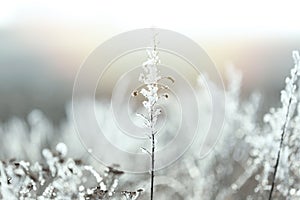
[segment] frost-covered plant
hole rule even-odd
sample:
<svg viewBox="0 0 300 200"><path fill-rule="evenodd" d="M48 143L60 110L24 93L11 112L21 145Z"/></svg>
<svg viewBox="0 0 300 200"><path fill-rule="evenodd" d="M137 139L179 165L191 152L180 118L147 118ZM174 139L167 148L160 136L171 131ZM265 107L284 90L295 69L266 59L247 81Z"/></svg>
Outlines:
<svg viewBox="0 0 300 200"><path fill-rule="evenodd" d="M295 66L291 71L290 76L286 78L286 84L285 89L281 91L281 107L277 108L271 108L269 113L264 116L265 125L258 131L248 135L245 139L246 143L250 145L250 156L247 162L248 168L237 180L233 185L235 189L239 188L248 182L249 183L253 177L258 183L255 188L255 194L249 195L249 198L253 199L299 199L300 195L299 184L300 179L299 166L300 166L299 161L300 154L299 149L299 135L298 122L300 113L295 108L299 109L299 91L297 88L297 79L299 75L299 52L293 52L293 57L295 62Z"/></svg>
<svg viewBox="0 0 300 200"><path fill-rule="evenodd" d="M281 153L283 150L284 141L286 132L290 122L291 117L294 115L294 106L297 101L297 98L295 94L296 88L296 84L298 77L300 73L300 61L299 52L293 52L294 62L295 60L295 65L293 69L291 71L291 77L286 78L286 85L285 89L281 93L281 97L282 107L278 109L273 114L277 119L276 115L279 114L278 118L281 118L279 123L277 125L281 126L280 129L281 134L280 135L280 142L276 159L276 164L275 162L274 171L271 180L271 187L269 195L269 200L271 200L275 184L277 171L279 166L280 159ZM269 120L272 120L272 116L265 116L267 117L266 121L273 123Z"/></svg>
<svg viewBox="0 0 300 200"><path fill-rule="evenodd" d="M258 110L260 95L256 94L252 94L248 102L241 102L240 97L240 87L242 79L242 74L231 66L228 66L226 77L228 79L225 94L226 92L226 109L224 125L219 141L211 153L206 157L198 161L198 167L201 175L197 184L199 188L197 194L202 196L202 199L220 199L218 200L234 198L233 195L234 191L231 187L231 183L240 176L243 170L247 168L245 161L247 160L248 156L249 145L246 144L245 139L248 135L256 131L257 126L256 117Z"/></svg>
<svg viewBox="0 0 300 200"><path fill-rule="evenodd" d="M17 161L13 159L6 162L2 161L0 163L0 199L28 199L26 200L34 199L42 200L45 199L77 199L81 200L90 199L112 199L116 196L117 199L121 197L121 193L115 195L119 177L124 173L109 166L103 174L96 171L92 166L84 164L82 160L69 158L66 157L67 152L67 148L64 143L59 143L53 152L48 149L44 149L42 152L45 162L41 163L37 162L33 164L25 161Z"/></svg>
<svg viewBox="0 0 300 200"><path fill-rule="evenodd" d="M142 150L146 153L151 157L151 165L150 172L151 176L150 183L151 184L150 189L150 199L153 199L154 190L155 162L156 140L155 136L157 133L157 129L156 125L158 117L161 113L161 109L159 108L158 101L162 98L168 98L168 94L166 93L161 94L161 91L169 89L169 87L160 82L164 79L168 79L174 82L174 80L170 77L162 77L159 73L158 66L160 63L160 59L158 55L159 53L157 49L157 43L154 37L153 48L147 51L148 55L148 59L143 64L144 73L140 73L139 81L144 84L142 88L132 93L133 96L138 96L136 95L140 94L146 99L143 101L143 105L146 110L146 114L138 113L136 114L144 120L144 126L150 131L145 135L150 139L151 143L151 150L145 149L147 148L142 147Z"/></svg>

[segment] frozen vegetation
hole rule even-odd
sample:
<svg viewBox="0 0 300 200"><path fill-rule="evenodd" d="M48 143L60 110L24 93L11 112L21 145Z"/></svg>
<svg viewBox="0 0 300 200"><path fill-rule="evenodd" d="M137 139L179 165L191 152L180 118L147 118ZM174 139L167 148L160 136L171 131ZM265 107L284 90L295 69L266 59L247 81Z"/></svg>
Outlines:
<svg viewBox="0 0 300 200"><path fill-rule="evenodd" d="M214 200L237 199L282 199L295 200L300 199L300 93L299 89L300 61L299 53L295 51L293 57L295 63L286 79L279 80L286 84L280 94L280 106L276 108L270 108L269 112L265 114L262 121L258 121L260 95L256 93L252 94L247 101L241 101L240 90L242 74L233 68L227 69L226 100L226 112L224 128L217 144L211 153L201 160L197 158L197 145L192 147L182 158L168 168L156 172L155 187L155 199L189 200L193 199ZM60 126L56 127L38 110L31 111L26 120L13 118L0 126L0 199L125 199L129 200L138 199L150 199L149 175L140 175L128 174L120 171L117 161L122 158L116 158L116 165L103 167L89 156L88 152L81 146L74 129L74 124L72 116L72 110L68 106L66 120L61 122ZM98 102L96 107L102 118L107 117L107 131L116 131L109 124L113 123L108 117L106 104ZM199 86L198 95L201 100L201 108L205 108L210 101L203 97L204 93ZM210 109L203 109L201 116L209 115ZM88 100L82 100L82 107L91 102Z"/></svg>

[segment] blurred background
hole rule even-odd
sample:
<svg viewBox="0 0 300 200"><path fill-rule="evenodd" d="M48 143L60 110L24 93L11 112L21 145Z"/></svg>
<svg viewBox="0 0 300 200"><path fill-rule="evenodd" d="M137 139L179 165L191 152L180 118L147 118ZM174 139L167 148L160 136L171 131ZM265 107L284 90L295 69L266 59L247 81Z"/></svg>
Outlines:
<svg viewBox="0 0 300 200"><path fill-rule="evenodd" d="M25 117L33 109L41 109L53 122L58 123L65 115L65 106L71 99L73 83L77 72L81 64L91 51L104 41L120 33L134 29L154 27L169 29L186 35L203 47L215 62L222 74L226 66L232 64L242 71L243 75L242 93L245 97L249 92L258 91L263 93L263 101L276 106L279 95L278 90L284 87L284 78L293 64L291 56L291 50L300 49L300 16L297 4L291 1L286 1L282 3L253 1L249 2L229 1L224 2L210 1L205 2L197 1L186 1L177 3L173 1L140 1L136 0L124 1L43 1L28 1L2 1L0 8L0 121L6 121L13 116Z"/></svg>

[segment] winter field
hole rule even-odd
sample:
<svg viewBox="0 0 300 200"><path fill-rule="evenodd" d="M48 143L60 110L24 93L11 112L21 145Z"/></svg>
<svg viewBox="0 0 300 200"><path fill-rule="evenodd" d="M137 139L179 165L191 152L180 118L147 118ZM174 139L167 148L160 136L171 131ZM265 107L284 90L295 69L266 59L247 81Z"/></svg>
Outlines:
<svg viewBox="0 0 300 200"><path fill-rule="evenodd" d="M194 1L175 2L171 1L99 1L95 2L71 1L51 1L42 3L34 0L25 3L17 0L0 2L0 200L165 200L300 200L300 44L299 5L289 1L282 3L263 1L240 2L233 0L222 2L209 1L205 3Z"/></svg>

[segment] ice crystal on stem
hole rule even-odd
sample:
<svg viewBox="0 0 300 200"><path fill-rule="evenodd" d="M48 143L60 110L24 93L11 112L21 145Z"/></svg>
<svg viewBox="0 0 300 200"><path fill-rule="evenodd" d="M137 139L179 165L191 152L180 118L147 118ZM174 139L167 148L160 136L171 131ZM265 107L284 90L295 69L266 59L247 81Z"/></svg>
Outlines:
<svg viewBox="0 0 300 200"><path fill-rule="evenodd" d="M154 188L155 154L156 143L155 134L157 133L156 126L157 121L158 117L161 113L161 109L158 106L158 102L160 98L168 98L168 93L160 94L160 90L165 90L169 88L169 87L159 82L163 79L168 79L174 82L173 77L162 77L159 73L158 66L160 63L160 59L158 55L159 53L157 49L157 43L154 37L153 48L147 51L148 55L148 59L143 64L144 73L140 73L139 81L143 83L144 87L138 91L134 91L133 94L135 96L140 94L146 99L143 101L143 105L147 112L146 116L142 114L136 114L142 117L144 121L145 127L149 129L150 135L148 135L151 142L151 150L147 150L145 147L141 149L148 154L151 158L151 167L150 171L151 175L150 188L151 189L150 194L150 199L153 199Z"/></svg>

